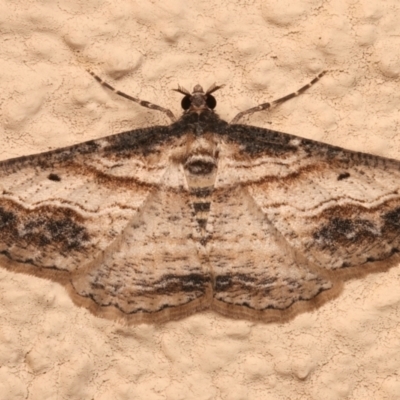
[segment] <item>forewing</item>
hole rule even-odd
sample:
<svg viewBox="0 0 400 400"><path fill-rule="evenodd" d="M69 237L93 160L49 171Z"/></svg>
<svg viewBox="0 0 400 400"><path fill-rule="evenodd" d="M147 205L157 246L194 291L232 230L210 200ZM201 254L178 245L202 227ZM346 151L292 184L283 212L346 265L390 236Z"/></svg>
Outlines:
<svg viewBox="0 0 400 400"><path fill-rule="evenodd" d="M190 256L184 255L182 238L189 235L192 219L185 195L176 195L183 189L184 179L178 164L171 164L174 151L179 153L181 134L170 127L155 127L124 133L41 154L0 162L0 245L1 265L7 268L53 279L66 285L74 300L101 314L124 316L131 320L145 320L147 315L159 312L166 316L169 306L175 308L185 303L188 314L193 300L197 309L208 285L202 280L201 263L193 241L187 244L193 250ZM184 225L183 232L176 230L177 220ZM172 253L171 246L178 248Z"/></svg>
<svg viewBox="0 0 400 400"><path fill-rule="evenodd" d="M235 170L242 187L246 189L267 218L291 246L302 253L307 259L316 265L331 270L387 259L400 250L400 162L371 155L347 150L337 147L281 133L258 128L233 125L230 129L228 138L229 146L233 143L240 148L239 156L228 157L226 161L228 168L222 169L225 175L219 181L220 186L226 184L231 170Z"/></svg>

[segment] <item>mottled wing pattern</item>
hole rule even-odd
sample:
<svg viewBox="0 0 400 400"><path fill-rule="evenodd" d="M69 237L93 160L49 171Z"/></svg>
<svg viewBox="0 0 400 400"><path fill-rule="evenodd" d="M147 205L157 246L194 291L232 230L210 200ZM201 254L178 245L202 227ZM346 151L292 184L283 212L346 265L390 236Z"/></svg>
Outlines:
<svg viewBox="0 0 400 400"><path fill-rule="evenodd" d="M193 225L197 223L192 214L181 165L169 162L181 152L182 138L170 127L154 127L124 133L41 154L9 160L0 163L0 257L1 265L11 269L53 279L65 285L76 303L87 307L98 314L115 317L132 315L135 321L144 321L154 312L160 320L174 317L178 305L180 313L187 307L200 308L210 287L209 274L204 273L202 261L193 238Z"/></svg>
<svg viewBox="0 0 400 400"><path fill-rule="evenodd" d="M0 162L0 263L7 268L56 280L65 286L75 302L102 316L125 319L129 322L160 321L187 315L201 309L211 308L229 316L244 317L266 321L285 319L321 303L338 292L345 277L378 269L380 261L388 261L400 248L400 162L344 149L286 134L256 127L226 123L213 110L217 103L212 94L221 86L211 86L206 92L197 84L191 93L181 87L183 116L171 125L127 132L51 152ZM309 84L289 95L238 114L235 118L276 105L303 92L322 76L323 71ZM115 92L146 107L161 111L175 121L173 114L168 110L117 91ZM93 74L108 89L116 90Z"/></svg>
<svg viewBox="0 0 400 400"><path fill-rule="evenodd" d="M351 151L279 132L242 125L229 125L221 145L218 172L210 216L213 238L210 254L215 275L214 302L216 309L228 315L249 316L268 320L285 315L278 311L286 310L289 315L297 309L311 307L321 300L320 292L333 292L341 283L340 271L352 266L368 272L374 261L385 260L400 250L400 162L371 155ZM298 302L313 299L311 302Z"/></svg>

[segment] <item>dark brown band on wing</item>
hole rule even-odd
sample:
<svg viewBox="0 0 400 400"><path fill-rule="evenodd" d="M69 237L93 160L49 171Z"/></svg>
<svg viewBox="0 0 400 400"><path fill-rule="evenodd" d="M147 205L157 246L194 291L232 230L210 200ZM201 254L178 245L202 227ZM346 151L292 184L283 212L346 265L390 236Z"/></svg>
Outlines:
<svg viewBox="0 0 400 400"><path fill-rule="evenodd" d="M82 251L88 244L90 237L84 223L84 218L72 209L52 206L44 206L38 207L32 210L28 210L14 202L2 199L0 202L0 242L6 246L11 248L16 246L23 249L32 246L44 252L45 248L50 248L59 252Z"/></svg>
<svg viewBox="0 0 400 400"><path fill-rule="evenodd" d="M314 230L313 237L315 240L315 246L333 251L339 247L349 248L349 246L362 246L371 245L379 240L387 242L390 246L389 251L382 242L381 246L381 250L383 254L376 259L382 259L386 257L388 252L390 254L398 252L400 248L400 199L391 199L375 207L369 208L359 205L332 206L311 219L318 221L318 229Z"/></svg>

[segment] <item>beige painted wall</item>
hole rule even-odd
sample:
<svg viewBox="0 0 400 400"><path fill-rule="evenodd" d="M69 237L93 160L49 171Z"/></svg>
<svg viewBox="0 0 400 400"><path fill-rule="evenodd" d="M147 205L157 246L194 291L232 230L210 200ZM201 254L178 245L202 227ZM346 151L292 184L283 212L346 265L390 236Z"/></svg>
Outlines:
<svg viewBox="0 0 400 400"><path fill-rule="evenodd" d="M0 155L1 159L39 152L129 129L167 122L162 115L146 110L106 92L85 72L85 68L92 69L126 92L171 108L178 114L180 98L170 90L178 84L191 88L195 84L226 83L227 87L218 93L218 113L229 121L238 111L294 91L324 68L332 71L306 94L269 113L254 115L248 122L353 149L400 159L399 88L400 58L400 3L396 0L334 0L326 2L314 0L268 0L213 2L200 0L193 2L187 1L73 0L18 2L2 0L0 4ZM227 399L398 399L400 391L400 266L388 271L348 282L342 294L314 312L306 313L285 324L265 324L231 320L209 312L157 326L147 325L128 327L95 317L86 310L75 306L61 286L45 280L0 270L0 399L145 399Z"/></svg>

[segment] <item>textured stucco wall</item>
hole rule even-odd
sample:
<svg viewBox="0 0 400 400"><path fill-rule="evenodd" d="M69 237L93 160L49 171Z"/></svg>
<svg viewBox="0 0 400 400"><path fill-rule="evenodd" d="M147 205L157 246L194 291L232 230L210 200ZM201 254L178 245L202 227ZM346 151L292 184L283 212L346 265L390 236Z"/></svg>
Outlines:
<svg viewBox="0 0 400 400"><path fill-rule="evenodd" d="M297 90L324 68L332 71L307 93L271 112L252 116L249 123L327 142L349 148L400 159L399 111L400 35L400 6L397 0L324 1L308 0L269 0L212 2L200 1L55 1L14 2L2 0L0 4L1 45L0 50L0 159L43 151L129 129L169 122L162 116L105 92L84 70L90 68L124 91L167 107L178 113L180 98L170 90L178 84L190 88L195 84L226 83L227 87L218 93L218 113L229 121L238 111ZM327 399L398 399L400 391L400 266L347 283L341 295L313 312L303 314L285 324L265 324L229 319L207 312L161 325L125 326L98 318L73 304L62 287L54 283L0 269L0 399L186 399Z"/></svg>

